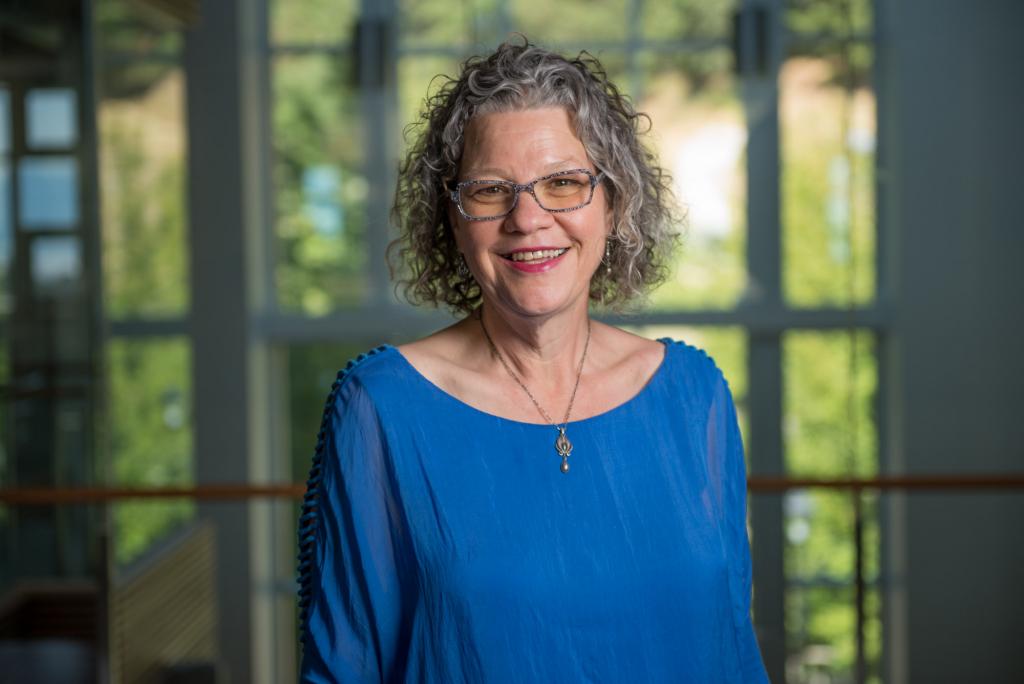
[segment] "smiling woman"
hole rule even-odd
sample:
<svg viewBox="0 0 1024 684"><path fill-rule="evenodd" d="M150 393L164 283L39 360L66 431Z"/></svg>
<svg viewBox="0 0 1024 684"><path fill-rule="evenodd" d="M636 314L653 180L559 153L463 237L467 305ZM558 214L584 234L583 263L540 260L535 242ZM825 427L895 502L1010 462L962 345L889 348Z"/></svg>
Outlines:
<svg viewBox="0 0 1024 684"><path fill-rule="evenodd" d="M591 280L603 256L611 226L611 212L601 185L590 182L598 173L578 167L593 167L593 162L572 128L568 112L562 108L542 108L484 114L471 120L467 128L456 201L449 204L449 220L456 243L484 299L514 315L551 315L562 311L587 307ZM562 207L550 207L566 197L570 200ZM519 181L537 177L521 186ZM530 197L519 200L524 190Z"/></svg>
<svg viewBox="0 0 1024 684"><path fill-rule="evenodd" d="M401 169L394 214L403 234L394 245L410 300L449 307L464 317L434 335L396 347L383 345L349 363L329 395L299 531L304 681L767 681L750 621L750 559L746 532L744 459L731 394L721 372L703 351L671 339L650 340L590 319L591 301L617 307L635 300L660 282L676 233L665 176L639 141L639 116L591 57L569 59L526 43L501 45L488 57L468 60L459 76L428 101L421 134Z"/></svg>

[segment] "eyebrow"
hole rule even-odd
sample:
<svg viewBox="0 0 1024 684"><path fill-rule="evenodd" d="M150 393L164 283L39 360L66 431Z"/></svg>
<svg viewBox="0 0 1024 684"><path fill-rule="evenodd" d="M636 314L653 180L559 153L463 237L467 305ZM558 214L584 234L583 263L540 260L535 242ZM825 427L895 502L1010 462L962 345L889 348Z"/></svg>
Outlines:
<svg viewBox="0 0 1024 684"><path fill-rule="evenodd" d="M575 158L568 158L546 164L543 168L548 169L542 173L538 177L558 172L558 167L562 167L566 170L580 168L591 168L590 162L583 163ZM473 169L465 174L467 179L481 179L486 174L491 174L494 179L512 180L511 175L496 167L485 167L478 169Z"/></svg>

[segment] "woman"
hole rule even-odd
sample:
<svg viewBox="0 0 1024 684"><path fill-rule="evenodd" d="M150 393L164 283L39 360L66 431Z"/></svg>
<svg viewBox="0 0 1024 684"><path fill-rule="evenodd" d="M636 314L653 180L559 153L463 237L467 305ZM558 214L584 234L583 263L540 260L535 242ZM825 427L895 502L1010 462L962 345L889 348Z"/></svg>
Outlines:
<svg viewBox="0 0 1024 684"><path fill-rule="evenodd" d="M750 564L745 522L745 465L731 397L721 373L704 353L679 341L645 339L589 318L591 301L615 307L635 299L661 280L674 238L666 179L638 139L638 115L591 58L566 59L528 44L503 44L490 57L467 61L460 75L427 102L423 130L401 169L396 206L407 297L416 302L446 305L465 317L437 334L396 348L385 344L349 363L328 398L299 532L304 681L531 682L767 682L750 621Z"/></svg>

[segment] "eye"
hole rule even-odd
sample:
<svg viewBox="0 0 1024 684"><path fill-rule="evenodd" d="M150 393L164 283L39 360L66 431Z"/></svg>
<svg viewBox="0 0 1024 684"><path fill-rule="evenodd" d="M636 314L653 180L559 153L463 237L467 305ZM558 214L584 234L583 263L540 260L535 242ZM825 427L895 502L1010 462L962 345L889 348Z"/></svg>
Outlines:
<svg viewBox="0 0 1024 684"><path fill-rule="evenodd" d="M463 192L471 198L501 197L506 196L511 194L511 190L508 185L496 183L493 184L485 183L470 185L464 188Z"/></svg>
<svg viewBox="0 0 1024 684"><path fill-rule="evenodd" d="M570 187L577 187L581 185L575 178L567 177L559 177L557 178L551 179L550 184L554 187L559 187L563 188Z"/></svg>
<svg viewBox="0 0 1024 684"><path fill-rule="evenodd" d="M549 197L562 198L574 198L585 194L590 188L589 176L582 173L565 173L542 181L538 186L541 193Z"/></svg>

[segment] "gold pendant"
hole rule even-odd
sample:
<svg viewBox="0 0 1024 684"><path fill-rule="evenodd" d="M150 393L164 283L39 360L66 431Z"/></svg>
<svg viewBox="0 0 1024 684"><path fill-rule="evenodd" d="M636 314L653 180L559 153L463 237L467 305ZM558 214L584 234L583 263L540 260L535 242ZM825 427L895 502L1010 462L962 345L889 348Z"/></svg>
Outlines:
<svg viewBox="0 0 1024 684"><path fill-rule="evenodd" d="M573 447L571 441L565 436L565 427L558 427L559 434L555 442L556 453L563 459L560 468L562 473L567 473L569 470L568 458L572 451Z"/></svg>

